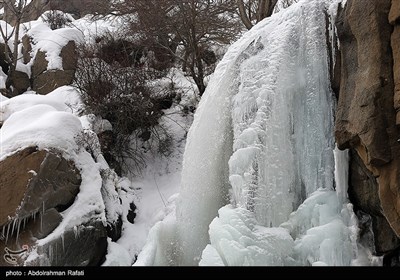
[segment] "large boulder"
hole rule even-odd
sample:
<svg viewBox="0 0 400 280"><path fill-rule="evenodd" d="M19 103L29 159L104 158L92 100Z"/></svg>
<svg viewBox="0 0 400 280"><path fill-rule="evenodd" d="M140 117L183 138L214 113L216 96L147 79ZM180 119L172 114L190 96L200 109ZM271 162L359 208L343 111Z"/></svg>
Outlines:
<svg viewBox="0 0 400 280"><path fill-rule="evenodd" d="M76 49L76 43L73 41L69 41L61 50L60 56L62 60L62 69L48 69L48 62L46 59L46 53L39 50L36 55L34 62L32 66L32 82L33 90L40 94L46 95L59 87L66 85L70 85L73 81L75 73L77 67L78 57Z"/></svg>
<svg viewBox="0 0 400 280"><path fill-rule="evenodd" d="M7 87L10 88L9 95L10 97L14 97L21 94L25 92L29 89L31 85L30 83L30 79L27 73L16 70L10 73L9 73L7 81Z"/></svg>
<svg viewBox="0 0 400 280"><path fill-rule="evenodd" d="M34 147L30 147L25 149L10 156L0 162L0 230L3 234L0 244L0 250L4 251L5 247L16 251L20 250L20 244L33 246L36 240L43 238L50 234L55 229L59 226L62 220L61 212L67 209L74 201L80 187L81 181L81 176L74 163L66 159L57 151L41 151ZM0 259L0 265L7 265L4 259Z"/></svg>
<svg viewBox="0 0 400 280"><path fill-rule="evenodd" d="M40 75L33 79L33 90L40 94L44 95L49 93L62 86L70 85L74 79L75 71L71 70L66 71L64 70L48 70Z"/></svg>
<svg viewBox="0 0 400 280"><path fill-rule="evenodd" d="M0 227L4 226L16 219L21 220L30 218L36 213L45 211L54 208L62 211L72 204L79 190L81 181L81 177L73 162L69 161L62 157L60 153L53 151L40 151L35 148L27 148L11 156L0 162L0 194Z"/></svg>
<svg viewBox="0 0 400 280"><path fill-rule="evenodd" d="M355 155L351 162L352 179L349 192L356 208L367 210L371 215L378 253L392 252L399 245L400 227L400 142L400 132L396 124L395 84L399 78L398 62L394 57L398 56L399 47L391 48L399 42L389 22L389 12L392 5L391 18L397 18L392 14L397 14L400 9L392 8L398 6L398 0L387 0L374 0L368 1L348 0L344 9L339 9L336 25L340 42L340 86L336 119L335 136L340 149L350 148Z"/></svg>

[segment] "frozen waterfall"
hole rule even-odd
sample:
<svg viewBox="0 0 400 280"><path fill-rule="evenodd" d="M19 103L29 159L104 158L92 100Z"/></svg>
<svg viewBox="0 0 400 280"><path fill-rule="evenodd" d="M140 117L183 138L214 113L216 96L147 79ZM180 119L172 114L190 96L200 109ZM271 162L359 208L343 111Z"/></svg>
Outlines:
<svg viewBox="0 0 400 280"><path fill-rule="evenodd" d="M217 68L197 111L194 123L189 133L184 159L181 190L176 211L154 227L151 231L147 242L135 265L351 265L359 256L357 240L358 227L357 220L347 199L346 154L337 150L335 167L333 124L333 114L335 103L329 80L328 35L328 10L330 5L338 5L332 0L306 0L298 3L258 24L231 47Z"/></svg>

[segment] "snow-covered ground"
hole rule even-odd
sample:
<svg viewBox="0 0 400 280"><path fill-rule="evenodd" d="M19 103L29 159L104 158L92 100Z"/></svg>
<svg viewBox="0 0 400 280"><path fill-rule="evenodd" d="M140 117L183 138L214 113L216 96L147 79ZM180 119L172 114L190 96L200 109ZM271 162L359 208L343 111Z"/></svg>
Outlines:
<svg viewBox="0 0 400 280"><path fill-rule="evenodd" d="M146 157L146 167L140 174L132 173L127 174L135 191L134 200L137 208L136 213L137 214L134 224L124 221L122 237L116 243L129 252L132 264L145 245L150 229L158 222L163 220L170 214L175 212L175 206L180 187L183 155L186 143L186 137L193 120L193 113L184 114L182 111L183 106L197 106L197 97L194 83L177 69L172 69L168 76L157 82L157 86L168 86L169 82L173 81L176 91L182 93L182 101L178 104L174 104L172 108L165 110L160 124L168 133L170 137L170 145L169 149L170 153L163 155L157 151L158 146L154 147L147 152ZM126 198L125 209L129 209L129 194ZM107 263L104 265L122 265L115 260L113 263Z"/></svg>

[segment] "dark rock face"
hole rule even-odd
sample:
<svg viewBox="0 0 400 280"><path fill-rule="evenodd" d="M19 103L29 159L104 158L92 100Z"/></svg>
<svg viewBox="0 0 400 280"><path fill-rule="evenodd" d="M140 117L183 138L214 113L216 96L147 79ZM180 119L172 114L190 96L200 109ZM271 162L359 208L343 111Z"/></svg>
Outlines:
<svg viewBox="0 0 400 280"><path fill-rule="evenodd" d="M377 180L369 170L365 166L362 160L355 151L351 151L350 178L350 183L351 187L349 190L349 198L355 206L355 210L356 212L360 210L365 213L371 216L372 224L371 224L374 234L375 252L380 255L389 252L400 245L400 240L391 228L382 212L381 203L379 197L379 188Z"/></svg>
<svg viewBox="0 0 400 280"><path fill-rule="evenodd" d="M389 15L389 22L394 28L391 39L391 45L393 53L394 71L395 94L394 97L394 106L396 110L396 124L400 126L400 0L392 0L392 4L391 9Z"/></svg>
<svg viewBox="0 0 400 280"><path fill-rule="evenodd" d="M31 262L27 262L26 265L31 266L98 266L102 263L107 250L107 234L102 222L98 221L85 225L81 225L74 229L67 230L64 234L62 238L51 241L42 247L38 247L38 254L41 256Z"/></svg>
<svg viewBox="0 0 400 280"><path fill-rule="evenodd" d="M137 209L135 204L133 202L130 204L130 208L127 215L127 219L130 223L134 224L134 221L136 217L136 209Z"/></svg>
<svg viewBox="0 0 400 280"><path fill-rule="evenodd" d="M44 211L39 219L35 219L30 225L29 229L34 237L38 239L42 239L49 235L61 222L62 221L62 217L60 213L54 208L52 208Z"/></svg>
<svg viewBox="0 0 400 280"><path fill-rule="evenodd" d="M30 86L30 80L28 74L25 73L20 71L15 71L11 73L10 73L8 77L7 82L8 85L12 85L13 89L10 93L10 97L13 97L21 94L25 92Z"/></svg>
<svg viewBox="0 0 400 280"><path fill-rule="evenodd" d="M33 80L33 90L40 94L45 95L62 86L71 84L75 75L75 71L67 70L68 71L62 70L50 70L43 73Z"/></svg>
<svg viewBox="0 0 400 280"><path fill-rule="evenodd" d="M79 172L75 167L73 163L66 160L55 152L39 151L34 148L28 148L11 156L0 162L0 191L2 195L0 197L0 226L4 226L10 221L9 217L13 218L23 219L32 216L32 213L36 213L50 209L72 204L79 189L81 181Z"/></svg>
<svg viewBox="0 0 400 280"><path fill-rule="evenodd" d="M385 254L386 262L400 244L400 143L396 140L400 139L399 122L395 119L400 106L399 85L400 40L396 30L399 22L400 10L400 0L376 0L366 1L348 0L344 9L339 11L336 24L340 43L340 72L340 88L338 94L338 105L336 119L335 136L340 149L351 148L352 158L350 165L351 172L349 195L356 208L370 215L375 239L375 248L378 254Z"/></svg>
<svg viewBox="0 0 400 280"><path fill-rule="evenodd" d="M122 218L123 217L119 216L116 222L107 224L106 231L107 229L107 236L110 237L113 242L117 241L121 236L122 234L122 227L123 223Z"/></svg>
<svg viewBox="0 0 400 280"><path fill-rule="evenodd" d="M6 55L4 49L5 51L5 45L4 43L0 43L0 50L3 50L1 51L0 52L0 67L1 67L3 72L6 74L8 73L10 66L7 61L6 59Z"/></svg>
<svg viewBox="0 0 400 280"><path fill-rule="evenodd" d="M22 43L22 47L23 63L26 64L30 62L31 60L31 54L32 48L31 39L28 35L24 35L22 38L21 43Z"/></svg>
<svg viewBox="0 0 400 280"><path fill-rule="evenodd" d="M48 65L48 61L46 59L46 53L42 51L39 50L36 54L35 57L34 62L32 66L32 78L34 78L34 79L47 70Z"/></svg>

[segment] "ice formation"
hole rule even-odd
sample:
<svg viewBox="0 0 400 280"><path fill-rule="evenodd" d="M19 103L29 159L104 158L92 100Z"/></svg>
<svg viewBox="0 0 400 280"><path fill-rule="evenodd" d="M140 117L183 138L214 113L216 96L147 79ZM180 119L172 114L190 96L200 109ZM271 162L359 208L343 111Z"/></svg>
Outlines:
<svg viewBox="0 0 400 280"><path fill-rule="evenodd" d="M201 102L189 134L185 153L180 196L177 206L176 217L173 213L153 228L146 245L138 258L137 265L272 265L276 266L295 265L319 266L324 265L346 266L360 263L361 258L368 265L372 261L357 243L358 229L357 219L347 197L348 154L335 149L333 130L333 112L335 108L335 99L330 87L328 41L335 32L329 24L329 17L340 2L336 0L306 0L298 3L258 24L230 48L218 66Z"/></svg>

